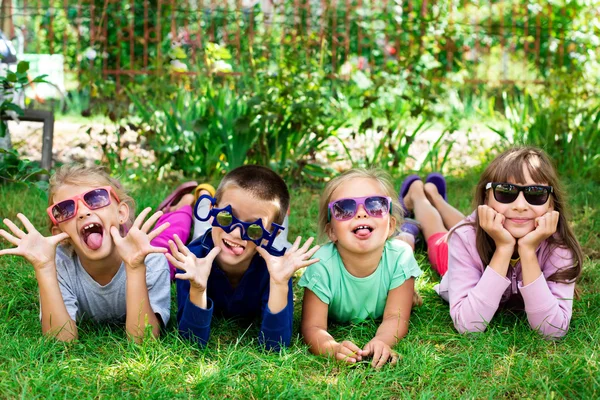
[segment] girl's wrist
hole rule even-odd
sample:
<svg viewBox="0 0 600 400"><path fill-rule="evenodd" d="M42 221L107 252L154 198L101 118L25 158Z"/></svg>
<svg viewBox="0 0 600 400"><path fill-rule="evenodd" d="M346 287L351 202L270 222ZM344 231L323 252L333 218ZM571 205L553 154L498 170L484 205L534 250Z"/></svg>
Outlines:
<svg viewBox="0 0 600 400"><path fill-rule="evenodd" d="M34 270L35 272L36 278L40 278L44 279L51 278L55 278L57 277L57 273L56 266L54 262L49 262L40 266L34 266Z"/></svg>
<svg viewBox="0 0 600 400"><path fill-rule="evenodd" d="M501 244L496 246L496 252L498 252L502 254L508 254L512 255L513 251L514 253L515 245L513 244Z"/></svg>

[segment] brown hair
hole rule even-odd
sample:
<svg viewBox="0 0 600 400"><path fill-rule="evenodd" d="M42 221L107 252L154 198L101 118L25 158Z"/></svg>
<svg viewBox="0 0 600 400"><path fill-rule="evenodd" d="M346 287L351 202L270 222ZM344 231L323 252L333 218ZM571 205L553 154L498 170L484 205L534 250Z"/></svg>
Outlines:
<svg viewBox="0 0 600 400"><path fill-rule="evenodd" d="M126 230L132 225L135 218L135 201L126 191L118 180L111 177L105 168L100 166L95 166L89 167L82 165L72 164L74 165L64 165L57 169L50 179L49 183L48 206L54 204L54 197L58 188L64 185L111 186L120 200L128 205L129 209L129 219L121 228Z"/></svg>
<svg viewBox="0 0 600 400"><path fill-rule="evenodd" d="M392 205L397 197L397 195L395 191L389 175L384 171L377 169L365 169L355 168L346 171L328 182L320 198L319 206L318 229L319 239L322 240L326 237L327 224L329 223L328 216L328 205L331 200L332 193L345 183L353 179L362 178L371 179L377 181L380 185L384 194L392 198ZM396 220L396 227L393 233L397 233L400 227L403 222L403 218L399 206L391 206L391 217Z"/></svg>
<svg viewBox="0 0 600 400"><path fill-rule="evenodd" d="M244 165L229 172L221 181L215 193L215 197L218 203L225 190L233 186L247 191L256 198L267 201L275 201L279 206L279 211L274 217L273 223L282 224L284 220L288 210L290 202L290 195L286 184L280 176L272 170L266 167L258 165Z"/></svg>
<svg viewBox="0 0 600 400"><path fill-rule="evenodd" d="M553 235L548 239L551 249L557 247L567 248L572 252L574 260L573 266L559 270L546 279L550 281L567 283L575 281L581 273L583 258L582 250L572 230L567 221L569 216L566 207L567 203L555 169L550 159L543 150L533 147L514 147L502 153L491 162L482 174L476 188L475 201L475 208L480 205L486 204L486 183L491 182L506 182L511 181L522 184L526 183L523 171L525 166L532 180L538 183L543 183L553 187L553 193L550 199L554 209L559 212L559 219L557 229L558 235ZM476 230L476 247L484 265L488 265L495 251L495 244L492 238L480 227L477 212L474 225Z"/></svg>

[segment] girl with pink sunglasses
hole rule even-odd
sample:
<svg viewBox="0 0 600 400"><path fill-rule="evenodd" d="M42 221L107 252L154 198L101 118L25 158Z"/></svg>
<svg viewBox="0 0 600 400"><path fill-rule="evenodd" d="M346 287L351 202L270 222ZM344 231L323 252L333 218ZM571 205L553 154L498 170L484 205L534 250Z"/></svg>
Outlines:
<svg viewBox="0 0 600 400"><path fill-rule="evenodd" d="M399 358L392 348L406 335L414 296L414 281L421 273L410 246L403 241L393 239L403 221L398 208L392 205L392 200L395 196L393 187L386 173L375 170L352 169L330 181L321 197L319 213L319 229L322 236L326 235L330 241L321 247L313 257L321 260L306 270L298 284L305 288L304 293L301 329L305 341L313 354L327 355L343 362L354 363L370 358L372 367L379 368L388 362L395 364ZM328 331L328 317L340 322L358 323L369 318L383 319L374 337L367 344L359 344L344 338L334 338Z"/></svg>
<svg viewBox="0 0 600 400"><path fill-rule="evenodd" d="M0 235L16 247L0 250L0 255L16 255L24 257L33 265L40 292L40 316L43 333L63 341L70 341L78 337L77 322L83 319L91 319L98 322L123 322L130 338L136 341L142 341L148 324L153 336L158 336L161 328L167 324L170 316L170 284L169 269L165 255L167 248L153 246L150 242L170 227L167 222L150 231L163 212L158 212L148 217L151 208L144 209L135 219L135 203L118 181L108 175L101 167L63 166L50 178L48 215L51 222L51 236L44 237L22 213L17 215L25 229L19 227L9 219L2 220L12 233L0 229Z"/></svg>

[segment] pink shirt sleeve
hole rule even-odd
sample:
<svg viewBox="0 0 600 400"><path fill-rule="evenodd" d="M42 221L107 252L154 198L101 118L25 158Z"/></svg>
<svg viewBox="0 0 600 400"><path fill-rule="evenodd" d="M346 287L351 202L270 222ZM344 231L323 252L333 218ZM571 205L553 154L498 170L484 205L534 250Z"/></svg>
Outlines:
<svg viewBox="0 0 600 400"><path fill-rule="evenodd" d="M480 332L485 330L498 308L503 294L511 283L507 278L501 276L491 268L484 268L473 244L475 240L474 228L468 227L459 228L449 237L448 282L448 289L451 317L457 330L462 333L467 332Z"/></svg>
<svg viewBox="0 0 600 400"><path fill-rule="evenodd" d="M540 264L542 274L533 282L525 286L518 285L522 295L528 320L531 327L547 337L562 337L567 333L572 313L575 283L559 283L545 280L559 269L573 267L573 257L571 252L564 248L555 248L545 262Z"/></svg>

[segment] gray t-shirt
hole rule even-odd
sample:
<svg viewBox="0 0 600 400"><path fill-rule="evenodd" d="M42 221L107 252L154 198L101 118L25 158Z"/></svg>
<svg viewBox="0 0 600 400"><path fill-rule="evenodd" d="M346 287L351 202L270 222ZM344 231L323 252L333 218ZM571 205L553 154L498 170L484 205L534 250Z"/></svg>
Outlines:
<svg viewBox="0 0 600 400"><path fill-rule="evenodd" d="M122 263L117 273L109 283L103 286L94 280L83 267L75 252L58 246L55 260L59 285L66 308L71 318L76 321L84 319L92 319L97 322L126 322L126 274L124 262ZM150 304L153 311L161 316L164 326L168 323L170 316L170 281L169 268L165 255L154 253L148 255L145 260L146 268L146 280Z"/></svg>

